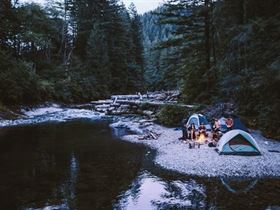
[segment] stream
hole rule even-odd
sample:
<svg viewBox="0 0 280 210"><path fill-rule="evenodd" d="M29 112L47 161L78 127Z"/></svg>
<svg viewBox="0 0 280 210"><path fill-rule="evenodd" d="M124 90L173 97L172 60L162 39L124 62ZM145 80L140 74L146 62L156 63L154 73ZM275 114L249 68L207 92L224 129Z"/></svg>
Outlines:
<svg viewBox="0 0 280 210"><path fill-rule="evenodd" d="M118 118L108 117L87 109L62 108L56 105L34 110L26 110L24 118L12 121L0 121L0 164L1 168L0 179L0 209L7 210L75 210L110 209L147 210L152 209L222 209L226 210L245 209L280 209L280 179L273 178L257 179L237 179L192 177L163 169L153 163L153 159L156 152L143 146L121 141L120 137L132 131L122 128L111 129L109 125Z"/></svg>

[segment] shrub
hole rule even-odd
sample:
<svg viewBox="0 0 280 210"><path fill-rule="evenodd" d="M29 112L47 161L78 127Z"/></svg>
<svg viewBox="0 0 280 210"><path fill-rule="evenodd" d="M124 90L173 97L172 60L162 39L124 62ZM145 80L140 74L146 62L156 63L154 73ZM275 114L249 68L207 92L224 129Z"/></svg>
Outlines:
<svg viewBox="0 0 280 210"><path fill-rule="evenodd" d="M39 101L40 98L37 81L38 77L34 73L31 68L29 64L13 57L10 54L6 53L0 49L0 99L4 104L15 105L21 103L29 103Z"/></svg>
<svg viewBox="0 0 280 210"><path fill-rule="evenodd" d="M159 122L160 123L167 126L176 126L180 125L180 124L184 118L188 117L190 113L190 110L185 107L184 107L177 105L164 105L160 110L157 115L157 119Z"/></svg>

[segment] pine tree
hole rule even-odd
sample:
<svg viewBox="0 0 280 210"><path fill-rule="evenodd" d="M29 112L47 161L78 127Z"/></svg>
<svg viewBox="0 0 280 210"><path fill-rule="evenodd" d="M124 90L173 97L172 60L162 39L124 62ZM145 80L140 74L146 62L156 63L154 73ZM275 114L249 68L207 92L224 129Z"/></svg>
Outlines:
<svg viewBox="0 0 280 210"><path fill-rule="evenodd" d="M108 48L107 44L106 35L102 26L99 22L95 22L93 26L87 45L87 55L88 63L87 63L89 71L88 73L90 76L90 74L94 76L95 77L97 82L98 88L108 94L111 80L111 76L109 66Z"/></svg>
<svg viewBox="0 0 280 210"><path fill-rule="evenodd" d="M199 0L201 1L193 0L169 0L167 3L163 12L159 13L161 17L160 24L171 24L176 26L173 38L161 44L161 48L175 48L173 56L172 55L167 58L169 65L169 71L178 72L178 75L182 75L184 79L183 83L185 84L183 90L188 97L187 100L200 100L203 98L208 98L208 94L213 88L213 83L210 69L212 66L212 44L211 46L212 34L211 29L214 29L211 25L212 21L211 7L212 1L208 0ZM196 89L192 88L192 93L190 93L190 84L192 86L195 79Z"/></svg>
<svg viewBox="0 0 280 210"><path fill-rule="evenodd" d="M130 55L132 59L131 62L131 68L130 68L132 79L131 83L133 83L132 85L135 90L142 90L144 86L144 73L143 46L143 45L142 24L140 18L140 17L137 12L135 5L132 2L128 9L129 10L130 20L130 24L129 26L131 38L131 51Z"/></svg>

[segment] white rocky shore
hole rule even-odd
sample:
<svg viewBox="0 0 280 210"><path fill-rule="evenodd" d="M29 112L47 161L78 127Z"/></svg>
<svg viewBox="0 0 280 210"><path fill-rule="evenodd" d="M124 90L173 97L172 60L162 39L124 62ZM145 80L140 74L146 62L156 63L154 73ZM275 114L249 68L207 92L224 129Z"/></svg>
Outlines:
<svg viewBox="0 0 280 210"><path fill-rule="evenodd" d="M215 150L215 148L211 148L207 145L203 145L199 148L189 149L188 145L177 139L182 135L180 130L172 128L168 128L152 123L141 122L141 120L132 120L124 119L116 123L111 125L111 127L126 127L137 133L133 135L126 135L121 139L131 142L144 144L156 150L157 154L155 158L155 163L167 169L190 175L208 177L216 177L220 176L235 177L280 177L280 153L270 152L268 150L276 150L280 151L280 142L278 141L267 139L262 136L260 132L251 130L251 133L258 143L261 149L262 155L260 156L229 156L219 155ZM151 130L161 135L157 140L139 140L139 135Z"/></svg>

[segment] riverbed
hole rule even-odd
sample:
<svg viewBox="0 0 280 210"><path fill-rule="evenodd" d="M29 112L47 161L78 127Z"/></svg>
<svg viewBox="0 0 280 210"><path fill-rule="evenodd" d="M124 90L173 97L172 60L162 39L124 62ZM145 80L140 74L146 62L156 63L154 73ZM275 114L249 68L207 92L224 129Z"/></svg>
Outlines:
<svg viewBox="0 0 280 210"><path fill-rule="evenodd" d="M123 141L123 138L128 135L135 135L137 131L123 127L109 127L119 119L101 115L90 110L62 108L58 106L53 106L26 111L26 117L15 121L2 121L0 133L0 163L1 167L0 182L0 193L1 209L38 210L36 209L49 210L60 209L64 210L81 209L126 209L130 210L167 209L275 209L280 208L279 197L280 181L278 177L255 178L201 177L183 174L173 171L167 170L155 163L158 151L146 146Z"/></svg>

